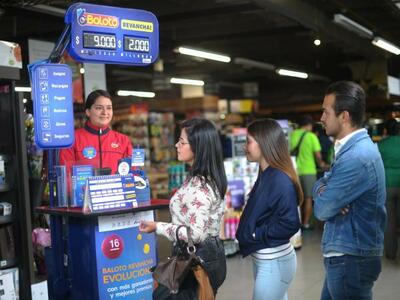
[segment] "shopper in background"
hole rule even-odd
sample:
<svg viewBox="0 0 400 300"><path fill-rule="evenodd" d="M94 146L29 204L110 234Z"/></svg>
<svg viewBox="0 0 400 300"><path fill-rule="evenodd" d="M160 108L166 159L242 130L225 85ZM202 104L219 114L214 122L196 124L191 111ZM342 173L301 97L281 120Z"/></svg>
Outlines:
<svg viewBox="0 0 400 300"><path fill-rule="evenodd" d="M190 229L192 238L198 250L196 254L200 256L205 262L205 267L215 294L226 277L226 262L223 244L219 237L220 231L220 224L224 211L224 197L227 187L227 181L224 168L221 143L217 129L210 121L203 119L191 119L184 121L181 125L181 131L179 140L176 145L178 160L191 165L188 177L184 183L177 191L171 199L170 206L170 211L172 219L171 223L143 221L140 226L140 230L147 233L155 232L166 237L176 245L176 231L179 225L187 225ZM153 294L153 299L196 299L197 282L192 273L185 280L177 295L168 298L169 290L160 284ZM186 231L181 229L179 233L180 238L187 242L187 236Z"/></svg>
<svg viewBox="0 0 400 300"><path fill-rule="evenodd" d="M298 147L298 154L296 158L297 170L304 195L304 204L302 207L302 226L305 230L310 228L310 220L312 216L312 188L317 179L317 165L323 167L324 167L321 156L321 146L317 136L312 132L313 124L313 119L307 115L301 117L298 122L299 128L293 131L290 137L290 148L292 152L294 148Z"/></svg>
<svg viewBox="0 0 400 300"><path fill-rule="evenodd" d="M323 127L321 123L314 123L313 127L313 131L316 135L317 136L321 146L321 158L325 166L329 166L332 161L333 157L333 143L331 139L327 136Z"/></svg>
<svg viewBox="0 0 400 300"><path fill-rule="evenodd" d="M113 108L111 96L107 91L101 90L95 90L88 95L85 104L85 113L88 119L83 128L75 130L75 140L73 146L70 148L60 150L60 165L67 165L67 174L70 174L72 165L91 165L95 168L109 168L112 174L116 173L119 159L132 156L132 145L128 137L111 129L110 125L113 115Z"/></svg>
<svg viewBox="0 0 400 300"><path fill-rule="evenodd" d="M400 224L399 220L400 214L400 134L399 136L400 127L398 122L392 118L385 123L385 136L378 144L379 150L381 154L385 168L386 182L387 196L386 205L388 217L388 223L385 232L384 244L385 246L385 254L388 259L395 259L398 247L398 238L397 229Z"/></svg>
<svg viewBox="0 0 400 300"><path fill-rule="evenodd" d="M251 191L240 221L236 236L239 243L240 251L243 256L252 255L255 281L253 292L253 300L269 299L274 300L287 299L287 290L295 274L297 265L295 251L289 240L300 229L300 223L297 206L302 202L303 196L299 180L291 160L285 135L278 123L271 119L260 119L250 124L248 128L246 150L247 159L251 162L259 162L260 172L258 178Z"/></svg>
<svg viewBox="0 0 400 300"><path fill-rule="evenodd" d="M381 256L383 252L383 241L386 216L385 201L386 197L384 168L380 154L377 147L369 137L366 130L362 128L365 116L365 94L363 90L358 84L347 81L340 81L332 84L327 88L323 104L323 112L321 120L325 127L328 135L335 138L335 158L330 170L320 179L316 183L313 190L314 204L314 213L317 218L325 223L322 241L322 250L326 274L325 280L321 296L322 300L333 299L337 300L354 299L372 299L372 288L381 271Z"/></svg>

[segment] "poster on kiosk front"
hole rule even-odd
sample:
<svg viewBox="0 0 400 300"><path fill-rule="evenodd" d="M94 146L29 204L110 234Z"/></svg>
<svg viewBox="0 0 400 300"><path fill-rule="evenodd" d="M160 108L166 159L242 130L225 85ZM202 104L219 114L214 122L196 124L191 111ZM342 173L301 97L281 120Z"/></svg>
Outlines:
<svg viewBox="0 0 400 300"><path fill-rule="evenodd" d="M154 219L152 210L143 212L104 216L99 217L98 225L95 236L97 268L98 290L100 300L117 299L124 299L137 300L152 299L153 283L152 274L150 270L156 263L156 252L155 233L148 234L139 232L139 225L141 220L153 221Z"/></svg>

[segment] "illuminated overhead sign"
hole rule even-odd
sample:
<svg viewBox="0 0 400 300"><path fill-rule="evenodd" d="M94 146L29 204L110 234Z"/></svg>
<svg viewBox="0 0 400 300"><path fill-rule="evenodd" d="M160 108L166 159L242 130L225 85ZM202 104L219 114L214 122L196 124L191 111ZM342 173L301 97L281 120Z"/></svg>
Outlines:
<svg viewBox="0 0 400 300"><path fill-rule="evenodd" d="M159 49L159 32L157 19L152 13L142 10L96 5L81 3L76 3L69 8L65 16L65 23L71 26L70 41L68 50L71 56L79 61L117 64L144 65L148 65L155 62L158 57Z"/></svg>

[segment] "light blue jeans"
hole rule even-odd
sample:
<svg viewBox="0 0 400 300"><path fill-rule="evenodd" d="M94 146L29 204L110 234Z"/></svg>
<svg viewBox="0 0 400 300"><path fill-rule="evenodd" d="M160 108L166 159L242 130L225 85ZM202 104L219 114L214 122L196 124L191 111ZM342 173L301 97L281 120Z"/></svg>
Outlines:
<svg viewBox="0 0 400 300"><path fill-rule="evenodd" d="M291 253L280 258L269 260L262 260L252 257L253 261L253 270L255 282L253 292L253 300L287 300L287 290L294 277L297 267L297 261L294 249Z"/></svg>

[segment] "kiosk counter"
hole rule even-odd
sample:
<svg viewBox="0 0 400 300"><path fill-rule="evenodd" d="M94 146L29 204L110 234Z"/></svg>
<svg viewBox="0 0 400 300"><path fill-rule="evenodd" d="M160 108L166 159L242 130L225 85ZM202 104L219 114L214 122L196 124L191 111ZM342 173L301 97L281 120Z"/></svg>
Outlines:
<svg viewBox="0 0 400 300"><path fill-rule="evenodd" d="M138 228L141 220L154 220L154 210L168 208L169 200L152 199L149 204L133 208L84 213L81 207L69 208L44 206L36 208L36 212L48 214L53 218L61 219L61 222L56 222L61 227L57 232L62 232L61 236L55 236L52 231L52 247L46 248L46 264L48 271L48 285L50 299L152 299L153 281L150 269L157 264L155 234L141 234Z"/></svg>

